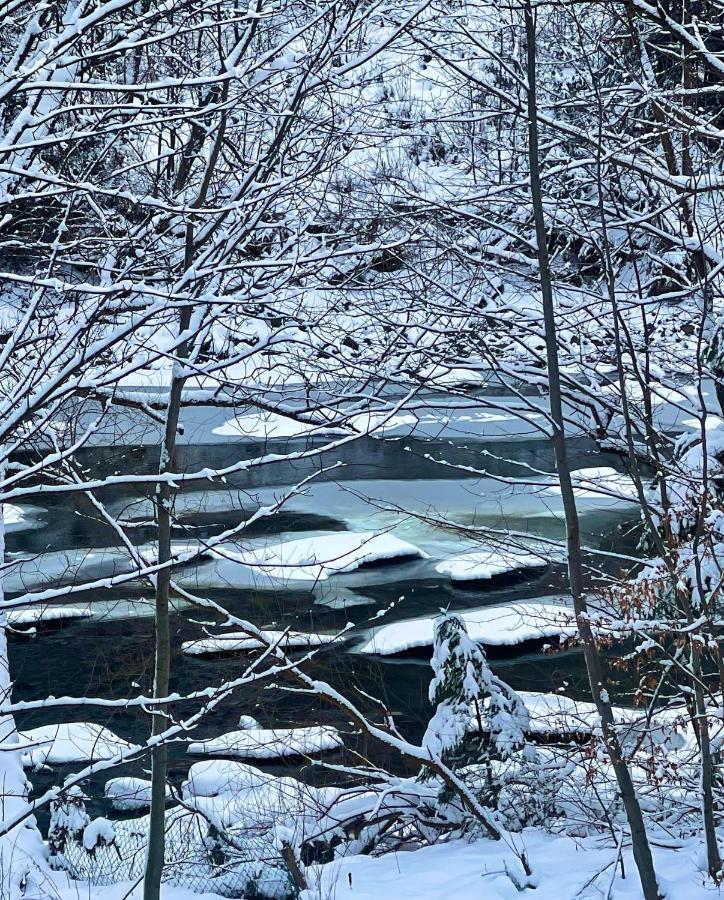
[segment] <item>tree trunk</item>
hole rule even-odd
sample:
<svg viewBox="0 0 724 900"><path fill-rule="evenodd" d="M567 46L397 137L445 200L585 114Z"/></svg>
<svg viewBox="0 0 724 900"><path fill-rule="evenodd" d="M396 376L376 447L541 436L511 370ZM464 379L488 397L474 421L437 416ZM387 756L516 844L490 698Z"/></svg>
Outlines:
<svg viewBox="0 0 724 900"><path fill-rule="evenodd" d="M159 745L152 752L151 800L148 849L144 879L144 900L159 900L161 880L165 856L165 812L168 751L166 745ZM159 569L156 582L155 601L155 646L154 697L165 697L169 692L171 651L169 605L171 570L169 566ZM186 376L180 373L175 362L171 382L163 441L160 454L159 470L160 474L175 471L176 443L179 419ZM171 536L172 512L177 488L168 482L162 482L157 489L158 562L162 565L171 559ZM152 717L152 736L163 732L166 726L166 718L159 707ZM191 307L185 307L180 314L179 333L183 335L188 330L191 319ZM188 351L188 340L179 343L178 359L183 361ZM190 225L187 234L187 262L190 255L193 237Z"/></svg>
<svg viewBox="0 0 724 900"><path fill-rule="evenodd" d="M536 30L534 13L529 0L525 0L524 9L527 49L527 97L529 160L531 195L534 217L544 317L545 337L551 415L553 426L552 439L566 522L568 564L570 587L593 700L600 716L606 745L621 795L631 833L634 859L638 869L644 900L660 900L661 895L658 887L649 844L638 799L616 734L610 701L605 686L600 657L590 623L583 587L583 574L580 532L576 503L567 456L558 355L557 334L540 177L538 138L538 116L536 90Z"/></svg>
<svg viewBox="0 0 724 900"><path fill-rule="evenodd" d="M717 839L715 823L715 809L713 793L715 776L706 703L702 681L702 670L700 649L693 635L690 639L690 653L691 667L694 679L695 730L697 734L701 760L702 813L707 853L707 863L710 876L716 880L720 879L722 864Z"/></svg>

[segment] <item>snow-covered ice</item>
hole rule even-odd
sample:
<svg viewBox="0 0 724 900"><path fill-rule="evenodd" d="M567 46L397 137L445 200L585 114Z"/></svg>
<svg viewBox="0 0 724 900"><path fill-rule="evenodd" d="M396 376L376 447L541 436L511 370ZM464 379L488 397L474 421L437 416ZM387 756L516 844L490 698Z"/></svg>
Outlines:
<svg viewBox="0 0 724 900"><path fill-rule="evenodd" d="M336 750L343 747L343 740L339 732L334 728L326 726L314 726L310 727L264 729L260 728L244 729L227 733L216 738L190 743L188 749L190 753L198 755L224 756L261 759L271 759L289 756L312 755L325 751Z"/></svg>
<svg viewBox="0 0 724 900"><path fill-rule="evenodd" d="M41 528L43 524L38 517L46 511L38 507L23 504L19 505L8 503L4 503L2 512L3 524L6 533L12 533L27 530Z"/></svg>
<svg viewBox="0 0 724 900"><path fill-rule="evenodd" d="M89 608L58 606L31 606L33 607L11 609L7 613L7 623L9 627L28 630L29 626L41 626L49 623L89 618L92 614Z"/></svg>
<svg viewBox="0 0 724 900"><path fill-rule="evenodd" d="M20 733L23 766L32 767L43 765L59 765L75 762L91 762L109 759L124 751L132 751L135 746L126 741L107 728L94 723L78 721L74 722L40 726Z"/></svg>
<svg viewBox="0 0 724 900"><path fill-rule="evenodd" d="M251 765L232 760L217 759L198 762L190 767L187 778L182 787L182 796L186 804L199 811L220 827L228 827L241 822L247 827L272 829L283 821L296 828L303 828L305 814L321 809L327 799L338 793L336 788L317 788L291 777L281 777L266 773Z"/></svg>
<svg viewBox="0 0 724 900"><path fill-rule="evenodd" d="M322 421L315 423L300 421L292 417L275 412L255 412L236 417L211 430L217 435L249 439L285 439L306 436L333 436L356 432L378 434L403 429L408 431L416 425L418 420L414 415L377 411L372 411L346 417L338 411L328 410Z"/></svg>
<svg viewBox="0 0 724 900"><path fill-rule="evenodd" d="M575 635L577 631L571 608L542 597L541 601L526 601L503 606L490 606L475 610L466 610L458 612L465 622L469 636L482 644L492 646L513 646L527 641L548 638L565 638ZM368 654L391 655L433 644L435 615L388 623L372 630L358 652Z"/></svg>
<svg viewBox="0 0 724 900"><path fill-rule="evenodd" d="M267 644L262 641L243 632L230 632L185 642L181 645L183 652L189 655L208 655L226 653L246 652L265 648ZM264 638L268 643L276 645L284 651L319 647L335 641L335 635L317 634L289 631L267 631L263 632Z"/></svg>
<svg viewBox="0 0 724 900"><path fill-rule="evenodd" d="M230 584L237 580L246 580L257 574L270 579L315 582L327 579L332 575L350 572L377 561L397 559L424 558L426 554L417 547L390 534L369 532L350 533L345 532L303 538L278 544L271 544L247 550L233 549L225 546L213 549L211 553L219 569L221 577L227 576Z"/></svg>
<svg viewBox="0 0 724 900"><path fill-rule="evenodd" d="M527 569L544 568L550 561L544 548L535 553L515 548L503 549L484 549L468 551L438 563L434 568L438 573L449 576L453 581L467 581L486 580L501 574Z"/></svg>
<svg viewBox="0 0 724 900"><path fill-rule="evenodd" d="M151 781L137 777L125 776L110 779L104 786L104 797L110 801L113 808L122 811L131 811L149 808L151 804ZM172 795L170 789L167 785L166 792L167 799Z"/></svg>

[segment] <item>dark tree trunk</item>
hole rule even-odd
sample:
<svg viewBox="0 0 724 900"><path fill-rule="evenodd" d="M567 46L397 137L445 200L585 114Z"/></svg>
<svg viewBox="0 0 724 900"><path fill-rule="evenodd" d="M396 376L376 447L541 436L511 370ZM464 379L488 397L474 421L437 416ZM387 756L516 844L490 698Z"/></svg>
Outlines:
<svg viewBox="0 0 724 900"><path fill-rule="evenodd" d="M165 814L168 749L163 743L152 751L152 776L149 839L144 884L143 900L159 900L161 879L165 860ZM169 694L171 650L169 609L171 566L163 566L157 576L155 599L155 650L154 697L163 697ZM158 469L161 474L175 471L176 443L186 375L176 373L175 366L170 388L163 441ZM158 562L162 565L171 559L172 514L176 488L169 482L162 482L157 489ZM152 717L152 735L156 736L165 730L167 719L159 708ZM191 306L183 308L179 318L179 334L188 331L191 319ZM187 264L192 253L193 233L190 225L187 231ZM182 362L188 352L188 340L179 344L178 357Z"/></svg>
<svg viewBox="0 0 724 900"><path fill-rule="evenodd" d="M536 35L535 16L529 0L525 1L524 10L527 47L527 69L528 83L527 98L530 182L537 246L543 306L551 417L553 430L552 439L566 522L568 565L570 586L580 639L582 643L592 696L601 720L606 745L624 805L631 834L634 859L639 873L644 900L661 900L642 814L629 771L615 730L612 710L606 689L600 656L590 623L583 586L583 571L579 523L575 496L568 464L558 356L557 333L539 167L538 118L536 90Z"/></svg>

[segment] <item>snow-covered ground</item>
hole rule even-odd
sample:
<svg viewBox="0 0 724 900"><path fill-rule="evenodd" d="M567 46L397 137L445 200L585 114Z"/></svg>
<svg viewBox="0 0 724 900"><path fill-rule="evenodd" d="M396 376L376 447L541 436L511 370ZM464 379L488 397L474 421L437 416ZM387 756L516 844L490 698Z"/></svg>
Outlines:
<svg viewBox="0 0 724 900"><path fill-rule="evenodd" d="M366 856L349 857L317 868L310 880L313 885L303 897L308 900L324 897L349 897L355 900L396 900L402 896L418 900L516 900L524 895L543 900L577 900L581 898L616 898L620 900L640 900L641 890L629 846L622 853L626 877L622 878L616 850L605 838L577 839L547 834L540 829L528 829L510 837L509 842L477 841L457 841L410 852L391 853L377 858ZM719 891L706 880L700 841L691 840L672 850L653 848L656 868L666 900L702 900L719 896ZM529 880L525 875L517 854L523 851L533 872Z"/></svg>
<svg viewBox="0 0 724 900"><path fill-rule="evenodd" d="M615 900L640 900L641 890L629 845L622 848L623 878L617 848L604 838L575 838L551 835L538 828L530 828L504 842L458 840L412 851L395 852L379 856L350 856L307 870L308 889L300 900L340 900L347 897L357 900L399 900L400 896L416 900L515 900L527 896L541 900L580 900L600 898ZM671 849L652 847L655 865L665 900L712 900L721 894L706 878L702 843L690 839ZM91 897L95 900L142 900L142 887L126 881L107 887L93 887L90 894L61 872L48 873L48 895L61 900L74 900ZM162 900L219 900L218 895L196 893L166 884L161 889ZM533 874L525 876L519 858L524 851Z"/></svg>

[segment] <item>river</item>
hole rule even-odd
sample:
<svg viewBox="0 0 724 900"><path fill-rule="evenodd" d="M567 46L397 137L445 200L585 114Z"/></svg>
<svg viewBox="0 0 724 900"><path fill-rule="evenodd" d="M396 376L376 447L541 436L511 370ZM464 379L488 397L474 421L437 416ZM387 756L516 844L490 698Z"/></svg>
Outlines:
<svg viewBox="0 0 724 900"><path fill-rule="evenodd" d="M419 424L385 434L385 440L365 436L322 459L280 463L230 475L226 484L191 484L184 488L188 502L176 535L179 540L211 536L239 521L243 496L262 503L327 462L343 465L321 476L307 497L294 499L287 510L260 523L248 537L277 540L344 530L369 531L393 526L396 534L434 555L449 555L470 543L453 533L392 512L391 507L433 510L463 523L504 525L555 538L563 533L555 496L544 500L437 461L483 469L496 478L530 478L530 471L553 472L552 452L535 416L524 424L497 411L479 416L480 397L455 400L455 409L444 411L445 400L433 398L418 412ZM353 650L375 613L396 601L385 621L434 614L441 608L466 609L565 592L565 567L556 562L541 571L505 575L463 587L436 573L429 561L388 562L384 567L331 577L325 586L278 585L273 589L221 584L206 592L234 613L265 627L327 632L355 622L350 642L321 652L311 665L316 674L349 693L359 689L380 697L396 715L399 727L412 739L419 738L430 711L426 695L431 671L427 659L363 656ZM10 661L15 699L39 699L49 694L121 697L152 690L153 625L149 589L128 586L69 598L91 610L92 617L32 636L10 635ZM58 554L112 547L117 543L112 531L95 518L85 500L69 495L31 497L39 510L35 527L7 534L8 559L33 558L50 582L65 575ZM230 415L220 409L187 409L178 463L181 471L228 466L243 458L304 447L304 438L269 442L217 432ZM194 739L233 730L242 714L253 715L265 725L328 723L350 730L336 710L299 695L253 687L227 701L192 734ZM564 688L573 696L586 696L582 658L577 650L516 654L514 649L493 658L494 669L516 689L551 691ZM126 412L123 419L80 454L80 461L95 473L153 471L158 462L158 431L140 427ZM183 692L232 678L243 669L239 657L193 658L180 654L181 642L198 637L209 614L187 608L173 614L173 690ZM588 545L635 553L638 513L632 504L601 508L583 503L581 516ZM82 719L103 724L133 743L146 738L149 718L140 711L67 707L19 714L19 728ZM600 453L586 438L575 434L570 443L572 468L622 467L616 456ZM109 508L128 510L141 495L125 487L105 489L102 495ZM170 779L180 783L192 759L181 742L172 747ZM78 765L30 774L36 791L53 784ZM103 777L86 784L92 813L109 812L102 795ZM269 771L300 771L305 778L325 778L321 772L298 761L268 765ZM134 541L151 540L151 530L134 528ZM143 774L143 763L112 774ZM201 507L194 499L202 488L206 493ZM377 502L368 506L360 495L373 495ZM666 425L676 424L677 411L672 411ZM124 446L109 446L122 433ZM509 400L493 396L496 407Z"/></svg>

